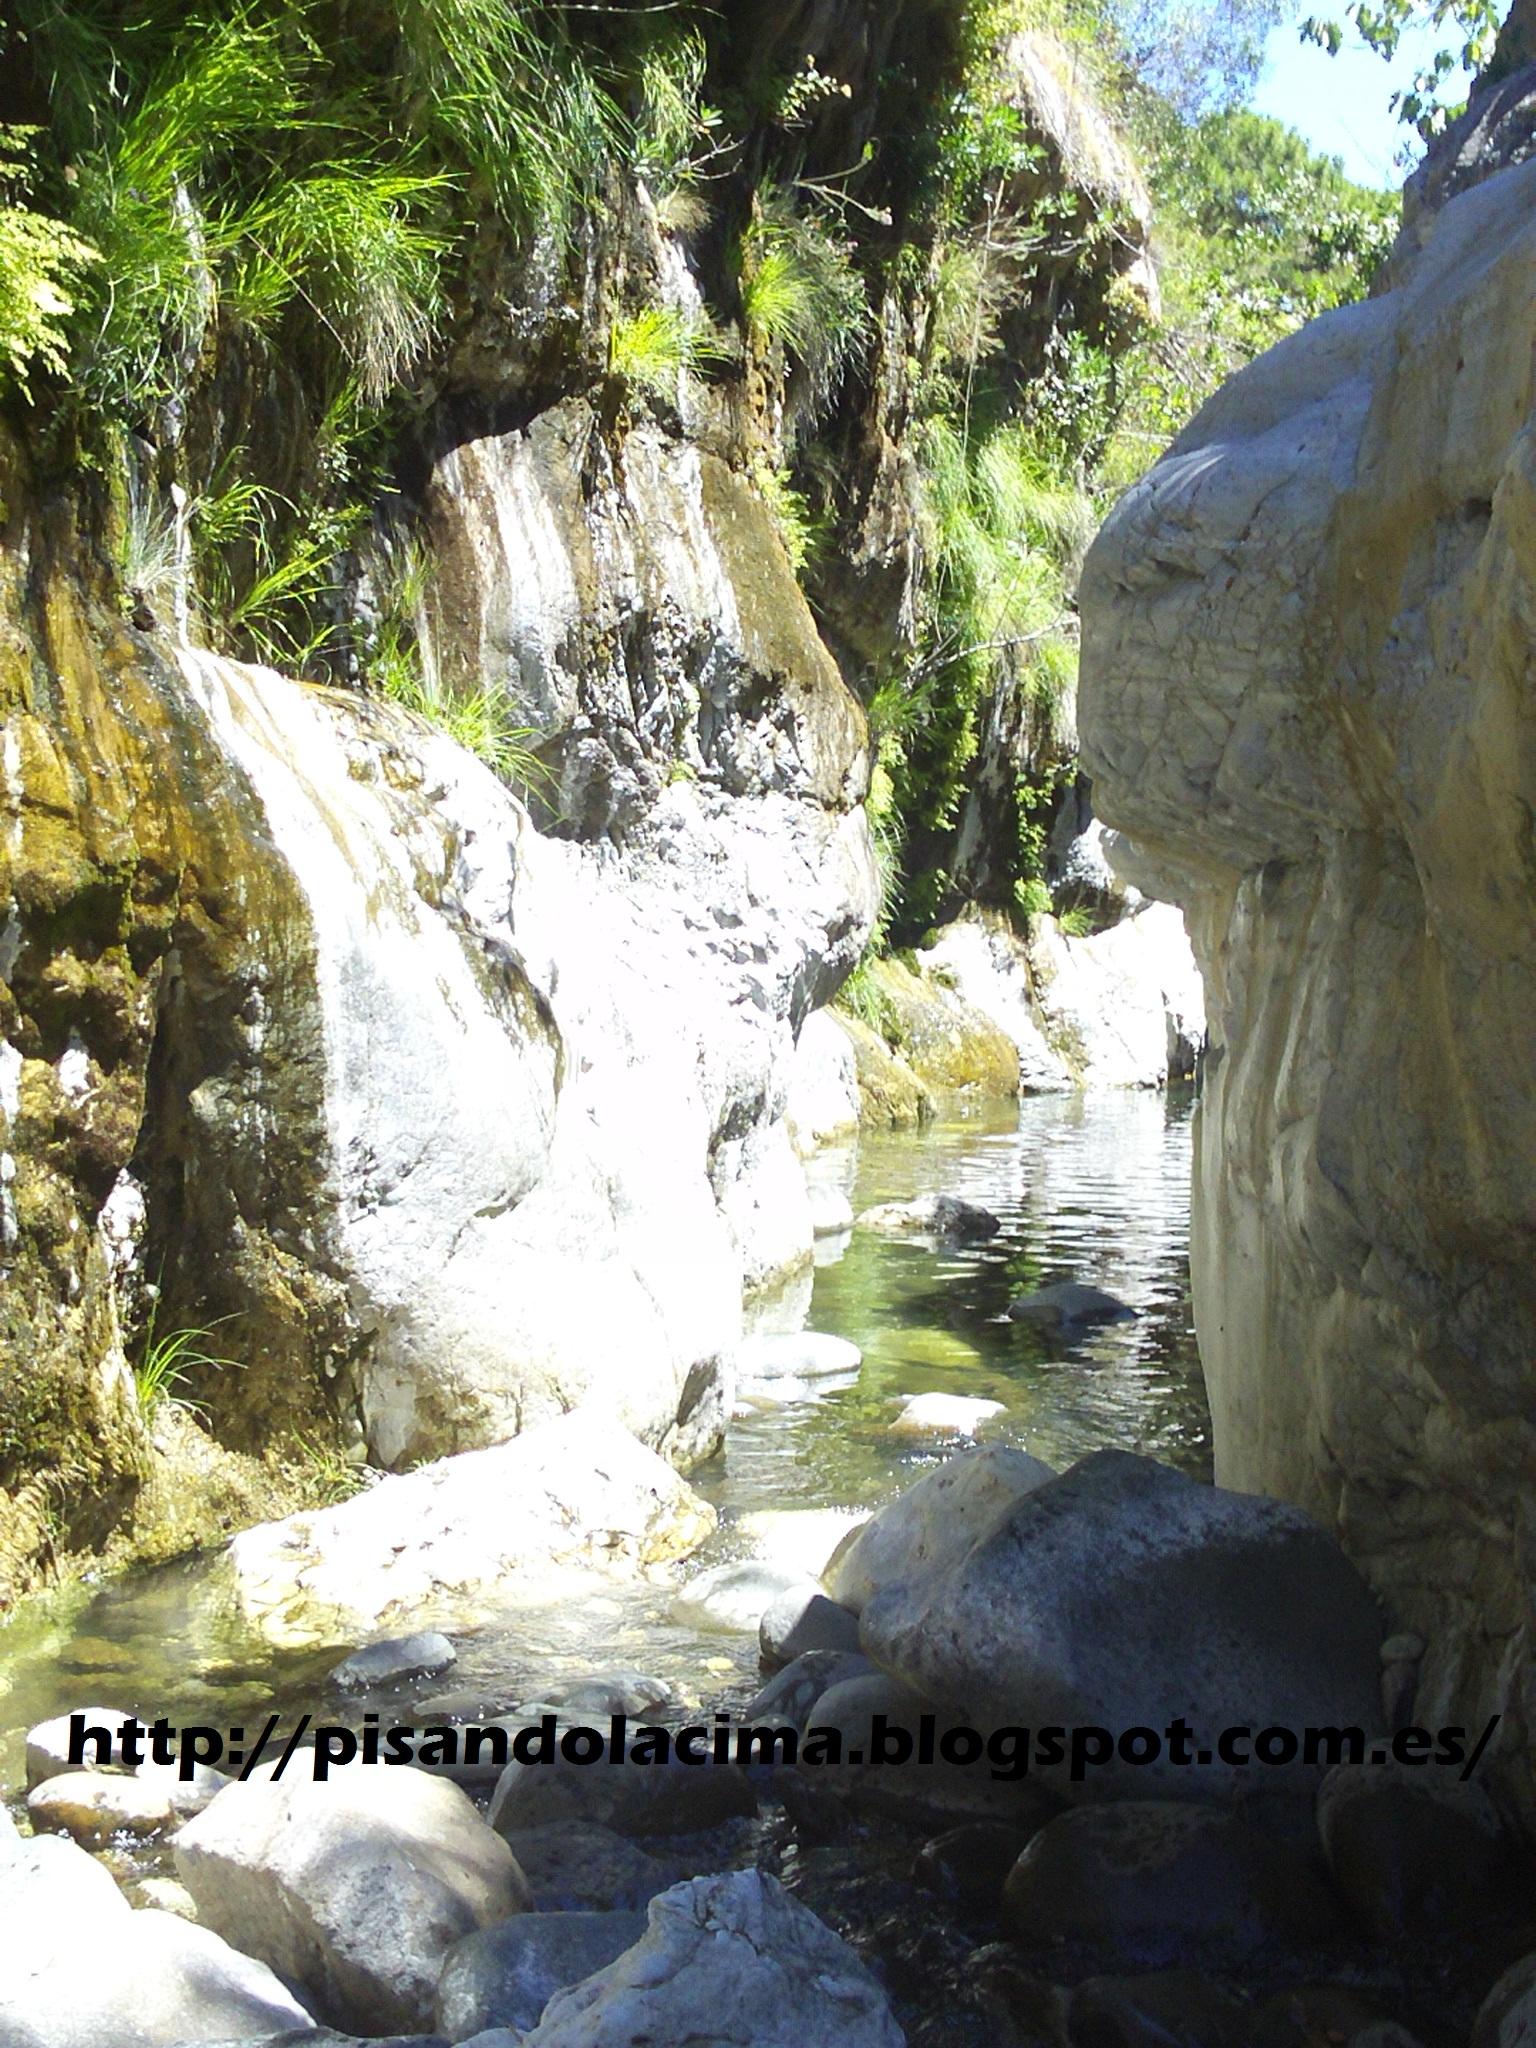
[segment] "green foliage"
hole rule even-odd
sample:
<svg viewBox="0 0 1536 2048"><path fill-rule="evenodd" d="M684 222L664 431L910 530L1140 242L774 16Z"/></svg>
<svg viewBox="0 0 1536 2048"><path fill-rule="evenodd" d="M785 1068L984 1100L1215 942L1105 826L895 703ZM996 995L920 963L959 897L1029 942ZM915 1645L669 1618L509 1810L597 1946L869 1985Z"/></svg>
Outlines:
<svg viewBox="0 0 1536 2048"><path fill-rule="evenodd" d="M1490 64L1498 41L1502 10L1495 0L1382 0L1378 6L1367 0L1351 0L1340 17L1308 17L1301 23L1300 35L1337 56L1346 39L1346 22L1365 46L1387 60L1396 53L1404 29L1423 22L1449 37L1407 87L1393 92L1390 104L1401 120L1426 141L1441 131L1460 110L1460 102L1445 97L1451 81L1460 70L1476 76Z"/></svg>
<svg viewBox="0 0 1536 2048"><path fill-rule="evenodd" d="M350 1459L338 1447L296 1431L292 1440L302 1467L304 1491L309 1499L323 1505L337 1505L363 1491L376 1482L380 1475L366 1465Z"/></svg>
<svg viewBox="0 0 1536 2048"><path fill-rule="evenodd" d="M363 673L370 687L379 695L446 734L485 763L498 776L524 794L549 800L554 792L553 776L529 743L539 738L535 730L518 724L506 693L490 687L454 687L426 668L417 634L417 622L427 594L430 562L418 545L408 544L398 548L386 568L377 622L361 654Z"/></svg>
<svg viewBox="0 0 1536 2048"><path fill-rule="evenodd" d="M1223 380L1312 316L1363 295L1396 234L1397 206L1393 195L1352 184L1335 160L1311 151L1293 131L1267 117L1241 111L1212 115L1192 127L1164 126L1155 171L1163 319L1120 363L1077 364L1096 379L1102 455L1100 488L1108 494L1140 474Z"/></svg>
<svg viewBox="0 0 1536 2048"><path fill-rule="evenodd" d="M64 371L69 347L69 325L79 281L98 257L94 247L65 223L20 203L31 191L34 130L0 127L0 379L8 378L26 394L34 365L59 375Z"/></svg>
<svg viewBox="0 0 1536 2048"><path fill-rule="evenodd" d="M674 305L649 306L615 318L609 330L608 374L658 400L676 404L684 380L705 368L729 360L723 342L708 322Z"/></svg>
<svg viewBox="0 0 1536 2048"><path fill-rule="evenodd" d="M792 195L782 191L760 196L753 219L741 236L737 257L743 318L750 343L760 352L781 349L801 372L804 415L811 420L825 409L845 371L868 340L872 325L865 286L847 241L839 238L825 219L798 212Z"/></svg>
<svg viewBox="0 0 1536 2048"><path fill-rule="evenodd" d="M162 1333L157 1330L158 1298L152 1301L137 1359L132 1367L135 1406L142 1423L148 1428L166 1411L200 1412L207 1406L179 1391L191 1372L200 1368L221 1369L237 1362L206 1349L218 1324L206 1327L185 1327Z"/></svg>
<svg viewBox="0 0 1536 2048"><path fill-rule="evenodd" d="M753 466L753 480L773 519L788 559L798 574L822 552L827 540L827 520L813 510L807 496L796 488L787 469L776 469L765 460L760 460Z"/></svg>

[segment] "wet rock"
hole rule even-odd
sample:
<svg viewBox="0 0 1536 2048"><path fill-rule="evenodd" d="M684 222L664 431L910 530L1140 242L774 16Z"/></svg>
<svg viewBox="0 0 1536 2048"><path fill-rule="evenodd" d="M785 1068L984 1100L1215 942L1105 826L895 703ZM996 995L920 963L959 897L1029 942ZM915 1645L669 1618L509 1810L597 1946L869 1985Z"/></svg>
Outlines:
<svg viewBox="0 0 1536 2048"><path fill-rule="evenodd" d="M1001 1226L998 1218L982 1206L948 1194L922 1196L906 1202L891 1202L865 1209L856 1219L858 1227L890 1235L925 1235L952 1244L984 1242L996 1236Z"/></svg>
<svg viewBox="0 0 1536 2048"><path fill-rule="evenodd" d="M788 1593L807 1598L818 1590L812 1582L795 1573L753 1559L710 1569L685 1582L670 1606L673 1618L694 1628L732 1632L756 1632L762 1618L773 1602Z"/></svg>
<svg viewBox="0 0 1536 2048"><path fill-rule="evenodd" d="M1502 1906L1511 1876L1511 1856L1496 1809L1481 1785L1461 1783L1451 1768L1424 1766L1338 1766L1324 1781L1318 1796L1317 1823L1335 1884L1369 1935L1385 1943L1427 1939L1487 1917Z"/></svg>
<svg viewBox="0 0 1536 2048"><path fill-rule="evenodd" d="M1211 1746L1228 1726L1377 1726L1379 1619L1372 1595L1337 1545L1301 1511L1275 1501L1220 1490L1131 1453L1101 1451L984 1518L968 1546L948 1525L936 1535L940 1558L880 1586L863 1604L860 1639L875 1660L944 1708L986 1724L1164 1730L1181 1718L1189 1729L1184 1763L1139 1751L1140 1762L1114 1754L1069 1796L1241 1794L1253 1772L1220 1764ZM835 1568L828 1585L853 1604ZM1295 1766L1296 1783L1318 1775Z"/></svg>
<svg viewBox="0 0 1536 2048"><path fill-rule="evenodd" d="M70 1761L71 1713L54 1717L32 1728L26 1736L25 1761L27 1787L30 1791L51 1777L86 1768L114 1767L127 1769L118 1732L127 1715L123 1709L99 1707L76 1708L73 1713L83 1716L87 1728L107 1732L111 1739L107 1745L91 1740L85 1743L81 1762Z"/></svg>
<svg viewBox="0 0 1536 2048"><path fill-rule="evenodd" d="M64 1831L86 1847L101 1847L118 1835L148 1836L170 1826L173 1816L169 1787L118 1773L75 1770L49 1777L28 1795L28 1810L35 1832Z"/></svg>
<svg viewBox="0 0 1536 2048"><path fill-rule="evenodd" d="M1210 1965L1251 1961L1262 1955L1326 1941L1337 1929L1339 1905L1302 1859L1277 1841L1222 1809L1170 1801L1128 1800L1110 1806L1082 1807L1060 1814L1036 1833L1006 1881L1003 1896L1003 1922L1014 1938L1035 1949L1060 1944L1151 1969L1177 1965L1193 1955Z"/></svg>
<svg viewBox="0 0 1536 2048"><path fill-rule="evenodd" d="M451 1950L444 1964L436 1999L436 2026L454 2042L492 2026L532 2031L553 1996L608 1966L643 1937L648 1924L644 1911L616 1912L565 1911L522 1916L468 1937Z"/></svg>
<svg viewBox="0 0 1536 2048"><path fill-rule="evenodd" d="M1045 1286L1017 1298L1009 1304L1008 1313L1011 1318L1056 1327L1133 1318L1137 1312L1118 1298L1095 1286L1072 1281L1064 1281Z"/></svg>
<svg viewBox="0 0 1536 2048"><path fill-rule="evenodd" d="M457 1653L450 1641L440 1633L430 1631L381 1640L352 1653L330 1672L331 1682L344 1690L362 1690L394 1683L414 1676L433 1675L446 1670L457 1661Z"/></svg>
<svg viewBox="0 0 1536 2048"><path fill-rule="evenodd" d="M950 1829L925 1843L916 1858L917 1880L946 1899L977 1913L996 1910L1006 1880L1030 1839L1027 1829L1001 1822L972 1821Z"/></svg>
<svg viewBox="0 0 1536 2048"><path fill-rule="evenodd" d="M483 1823L466 1795L446 1780L405 1767L343 1774L335 1780L236 1784L179 1832L175 1844L176 1873L195 1899L200 1919L301 1987L327 2023L370 2033L418 2029L429 2024L433 1994L444 1955L459 1938L526 1907L529 1891L507 1845Z"/></svg>
<svg viewBox="0 0 1536 2048"><path fill-rule="evenodd" d="M169 1878L149 1877L140 1880L134 1889L130 1902L136 1910L151 1909L163 1911L189 1921L197 1921L196 1903L184 1886Z"/></svg>
<svg viewBox="0 0 1536 2048"><path fill-rule="evenodd" d="M1479 2009L1472 2033L1471 2048L1528 2048L1536 2039L1536 1954L1531 1954L1515 1964L1498 1980Z"/></svg>
<svg viewBox="0 0 1536 2048"><path fill-rule="evenodd" d="M159 1909L133 1912L104 1866L74 1844L51 1836L0 1847L0 2038L7 2048L160 2048L228 2036L261 2039L310 2023L308 2013L265 1966L230 1947L218 1936Z"/></svg>
<svg viewBox="0 0 1536 2048"><path fill-rule="evenodd" d="M246 1619L273 1642L293 1646L350 1639L429 1607L473 1619L523 1586L543 1585L564 1569L626 1574L688 1554L714 1528L715 1514L667 1462L607 1417L580 1410L531 1427L513 1440L389 1476L341 1505L246 1529L234 1539L225 1558L235 1600Z"/></svg>
<svg viewBox="0 0 1536 2048"><path fill-rule="evenodd" d="M491 1827L506 1837L525 1829L588 1822L631 1836L668 1835L700 1831L756 1812L756 1798L744 1772L732 1765L633 1762L579 1766L558 1758L547 1764L509 1762L497 1783L488 1814Z"/></svg>
<svg viewBox="0 0 1536 2048"><path fill-rule="evenodd" d="M858 1346L845 1339L828 1333L805 1330L793 1333L759 1333L744 1339L738 1354L739 1373L744 1383L768 1383L787 1377L801 1380L857 1372L863 1356Z"/></svg>
<svg viewBox="0 0 1536 2048"><path fill-rule="evenodd" d="M651 1898L677 1880L677 1872L611 1829L583 1821L511 1831L504 1836L532 1891L535 1908L540 1912L609 1911L614 1909L643 1907Z"/></svg>
<svg viewBox="0 0 1536 2048"><path fill-rule="evenodd" d="M1293 1987L1262 2002L1254 2032L1264 2048L1379 2048L1418 2048L1417 2040L1369 1993L1344 1984L1312 1984Z"/></svg>
<svg viewBox="0 0 1536 2048"><path fill-rule="evenodd" d="M162 1764L149 1760L138 1765L135 1775L137 1781L165 1795L175 1819L187 1819L202 1811L223 1789L235 1780L205 1764L193 1764L190 1777L182 1777L182 1763Z"/></svg>
<svg viewBox="0 0 1536 2048"><path fill-rule="evenodd" d="M626 1669L595 1674L569 1690L559 1693L553 1703L566 1718L573 1719L582 1714L609 1717L620 1714L635 1716L671 1702L675 1697L674 1688L666 1681L637 1670Z"/></svg>
<svg viewBox="0 0 1536 2048"><path fill-rule="evenodd" d="M846 1679L877 1675L877 1667L860 1653L821 1650L804 1652L772 1677L743 1710L742 1719L750 1724L782 1720L802 1726L816 1702L826 1691Z"/></svg>
<svg viewBox="0 0 1536 2048"><path fill-rule="evenodd" d="M813 1235L818 1238L842 1235L852 1229L855 1221L854 1212L846 1194L839 1189L813 1181L808 1188Z"/></svg>
<svg viewBox="0 0 1536 2048"><path fill-rule="evenodd" d="M637 2042L709 2042L712 2048L807 2048L807 2043L837 2043L839 2048L903 2048L903 2035L878 1984L847 1944L768 1875L748 1871L694 1879L652 1901L646 1935L616 1962L552 2000L541 2022L527 2038L527 2048L633 2048Z"/></svg>
<svg viewBox="0 0 1536 2048"><path fill-rule="evenodd" d="M968 1962L968 1990L991 2023L993 2032L987 2048L1069 2048L1066 2028L1067 1994L1034 1969L1012 1944L994 1943L974 1951Z"/></svg>
<svg viewBox="0 0 1536 2048"><path fill-rule="evenodd" d="M995 1445L958 1453L849 1532L840 1542L823 1571L823 1583L833 1599L859 1614L878 1587L913 1576L930 1580L951 1568L975 1542L1033 1490L1057 1476L1048 1465L1024 1452Z"/></svg>
<svg viewBox="0 0 1536 2048"><path fill-rule="evenodd" d="M835 1731L840 1746L838 1763L806 1763L805 1769L863 1810L893 1816L912 1826L938 1828L977 1816L1039 1825L1060 1803L1032 1778L995 1776L984 1751L967 1760L950 1760L938 1752L938 1738L948 1732L938 1723L930 1730L936 1746L931 1756L923 1757L923 1717L936 1721L930 1703L885 1672L842 1681L823 1694L811 1708L801 1752L816 1741L817 1731Z"/></svg>
<svg viewBox="0 0 1536 2048"><path fill-rule="evenodd" d="M808 1157L820 1146L855 1134L860 1117L857 1065L852 1044L838 1019L827 1009L817 1009L805 1018L798 1035L788 1081L785 1115L799 1156Z"/></svg>
<svg viewBox="0 0 1536 2048"><path fill-rule="evenodd" d="M858 1648L858 1617L811 1585L791 1587L773 1599L763 1613L759 1626L760 1657L765 1667L771 1670L789 1664L801 1656L814 1652L854 1653Z"/></svg>
<svg viewBox="0 0 1536 2048"><path fill-rule="evenodd" d="M1207 1979L1186 1971L1165 1971L1134 1977L1102 1977L1086 1980L1072 1992L1067 2012L1071 2048L1254 2048L1255 2020L1253 2009Z"/></svg>
<svg viewBox="0 0 1536 2048"><path fill-rule="evenodd" d="M904 1434L976 1434L987 1420L1005 1412L1004 1404L993 1400L955 1396L940 1392L928 1392L909 1397L891 1424L893 1432Z"/></svg>

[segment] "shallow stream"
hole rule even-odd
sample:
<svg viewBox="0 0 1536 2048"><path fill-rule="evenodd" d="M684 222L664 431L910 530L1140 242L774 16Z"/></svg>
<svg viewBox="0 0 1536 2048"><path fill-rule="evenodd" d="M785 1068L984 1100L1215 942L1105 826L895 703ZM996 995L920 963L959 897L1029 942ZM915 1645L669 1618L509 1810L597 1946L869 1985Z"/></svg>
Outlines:
<svg viewBox="0 0 1536 2048"><path fill-rule="evenodd" d="M1189 1313L1187 1264L1190 1107L1188 1096L1109 1093L965 1108L918 1133L882 1135L818 1157L811 1170L846 1189L855 1209L932 1192L957 1193L992 1210L1003 1227L989 1243L955 1249L858 1230L822 1244L814 1278L763 1309L766 1327L817 1329L849 1337L865 1352L862 1370L842 1382L815 1382L815 1397L744 1414L733 1424L725 1451L693 1479L721 1512L720 1532L685 1571L752 1554L817 1570L849 1517L891 1496L965 1439L903 1436L891 1428L904 1396L936 1390L1003 1403L985 1430L1059 1465L1102 1445L1141 1449L1209 1477L1208 1428ZM324 1683L337 1654L282 1656L244 1636L212 1589L207 1563L194 1560L71 1590L30 1608L0 1632L0 1786L13 1801L22 1790L24 1730L52 1714L92 1705L223 1726L274 1707L352 1718L372 1702L355 1694L343 1704ZM673 1685L680 1706L743 1701L758 1684L754 1638L700 1633L671 1617L672 1587L605 1588L580 1604L532 1611L463 1635L455 1669L387 1696L394 1716L417 1721L494 1713L549 1695L597 1670L637 1666ZM1137 1317L1085 1331L1072 1341L1007 1319L1007 1303L1024 1290L1064 1277L1097 1283L1129 1303Z"/></svg>

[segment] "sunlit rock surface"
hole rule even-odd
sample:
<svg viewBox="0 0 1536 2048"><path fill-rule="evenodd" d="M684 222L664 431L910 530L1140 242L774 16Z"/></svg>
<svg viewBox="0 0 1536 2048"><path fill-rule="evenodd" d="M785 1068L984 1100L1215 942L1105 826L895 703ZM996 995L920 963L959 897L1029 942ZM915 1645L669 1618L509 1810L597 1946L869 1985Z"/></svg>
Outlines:
<svg viewBox="0 0 1536 2048"><path fill-rule="evenodd" d="M1536 706L1530 648L1536 607L1536 293L1536 165L1509 169L1446 205L1383 297L1324 316L1231 381L1114 513L1090 556L1084 583L1083 747L1099 810L1129 837L1150 881L1185 905L1210 1002L1210 1046L1196 1143L1193 1287L1222 1483L1288 1495L1338 1530L1402 1621L1429 1640L1414 1716L1426 1723L1501 1710L1503 1756L1528 1754L1533 1717L1532 1585L1536 1575L1536 1215L1536 922Z"/></svg>
<svg viewBox="0 0 1536 2048"><path fill-rule="evenodd" d="M261 1454L275 1442L320 1441L391 1466L492 1442L586 1401L682 1463L717 1442L744 1296L811 1257L812 1216L783 1115L796 1029L858 958L877 899L863 796L864 720L822 643L763 504L720 460L647 430L589 503L560 409L530 437L463 444L428 491L443 561L429 659L508 694L552 661L541 733L561 795L541 823L477 761L408 713L132 632L82 573L83 541L0 443L0 713L0 1259L6 1275L0 1347L0 1603L30 1582L39 1555L130 1544L164 1555L289 1506ZM159 1328L211 1327L182 1395L203 1404L207 1431L166 1409L147 1426L124 1367L123 1331L149 1280L160 1284Z"/></svg>

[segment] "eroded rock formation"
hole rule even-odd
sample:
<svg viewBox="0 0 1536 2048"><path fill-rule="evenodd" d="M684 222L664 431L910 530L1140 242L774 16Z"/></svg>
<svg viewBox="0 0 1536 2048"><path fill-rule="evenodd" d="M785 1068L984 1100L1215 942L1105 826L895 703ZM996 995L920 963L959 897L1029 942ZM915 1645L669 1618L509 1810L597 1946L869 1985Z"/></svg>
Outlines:
<svg viewBox="0 0 1536 2048"><path fill-rule="evenodd" d="M1531 1596L1536 1574L1536 1226L1530 1169L1536 1150L1535 702L1531 649L1536 603L1536 166L1523 165L1465 191L1417 229L1385 295L1320 318L1231 381L1120 505L1091 553L1084 582L1083 747L1101 814L1128 836L1145 872L1186 908L1209 999L1211 1040L1196 1148L1194 1289L1222 1483L1296 1499L1337 1529L1402 1621L1429 1639L1415 1711L1424 1723L1501 1711L1503 1756L1527 1755L1535 1722Z"/></svg>

